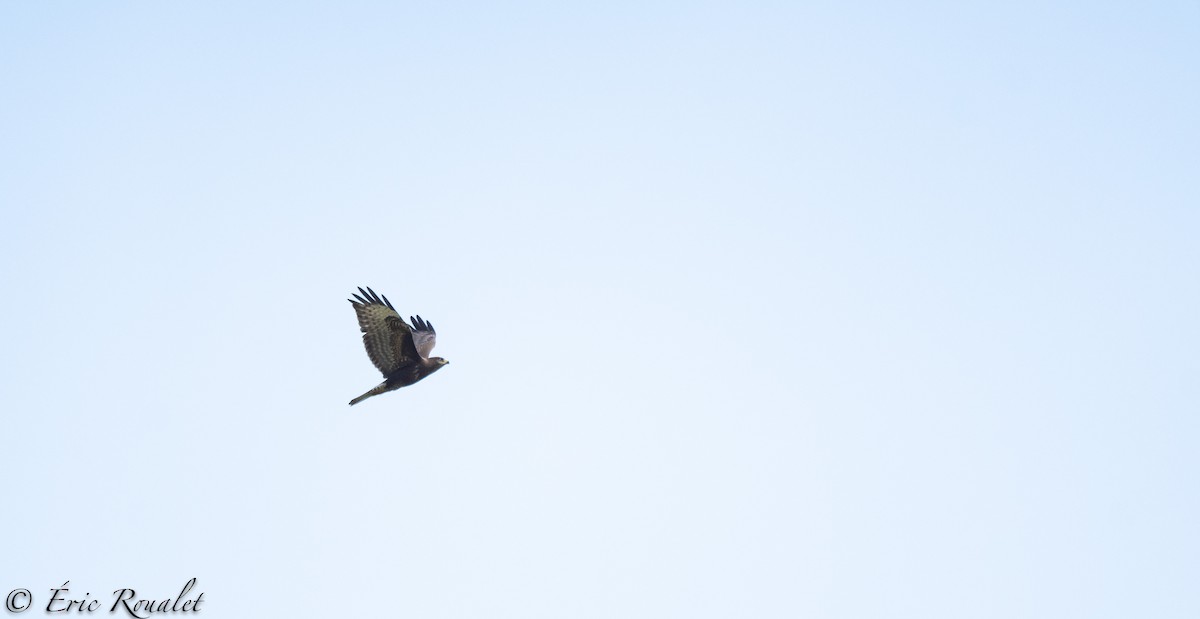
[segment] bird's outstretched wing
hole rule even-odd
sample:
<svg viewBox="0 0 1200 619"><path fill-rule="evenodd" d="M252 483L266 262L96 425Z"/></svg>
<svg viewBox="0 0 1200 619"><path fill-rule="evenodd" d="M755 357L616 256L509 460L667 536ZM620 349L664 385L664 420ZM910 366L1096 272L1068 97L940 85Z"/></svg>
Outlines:
<svg viewBox="0 0 1200 619"><path fill-rule="evenodd" d="M418 315L409 317L412 325L412 336L416 350L421 357L428 358L436 342L436 333L431 323L427 322Z"/></svg>
<svg viewBox="0 0 1200 619"><path fill-rule="evenodd" d="M369 287L365 290L360 287L361 296L356 293L350 301L354 307L363 336L364 345L371 361L386 377L402 367L418 361L419 355L413 341L412 330L394 309L386 298L376 294Z"/></svg>

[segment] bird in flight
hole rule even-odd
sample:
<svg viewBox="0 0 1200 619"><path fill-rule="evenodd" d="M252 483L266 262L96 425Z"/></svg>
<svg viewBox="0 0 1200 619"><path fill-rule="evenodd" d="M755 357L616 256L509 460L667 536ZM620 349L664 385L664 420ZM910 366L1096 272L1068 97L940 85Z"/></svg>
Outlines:
<svg viewBox="0 0 1200 619"><path fill-rule="evenodd" d="M431 323L424 321L420 316L410 317L411 326L402 319L385 296L380 296L372 290L358 287L360 294L354 294L354 299L348 299L354 307L363 336L363 341L370 360L383 374L386 380L348 403L353 405L367 398L414 384L447 365L448 361L440 357L428 357L436 342L436 333Z"/></svg>

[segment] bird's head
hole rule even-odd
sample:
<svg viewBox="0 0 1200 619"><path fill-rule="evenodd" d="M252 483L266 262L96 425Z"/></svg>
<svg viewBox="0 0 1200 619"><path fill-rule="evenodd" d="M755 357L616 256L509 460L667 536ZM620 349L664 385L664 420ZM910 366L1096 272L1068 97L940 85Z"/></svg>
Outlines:
<svg viewBox="0 0 1200 619"><path fill-rule="evenodd" d="M449 361L443 358L439 357L433 357L429 360L434 363L437 368L447 365Z"/></svg>

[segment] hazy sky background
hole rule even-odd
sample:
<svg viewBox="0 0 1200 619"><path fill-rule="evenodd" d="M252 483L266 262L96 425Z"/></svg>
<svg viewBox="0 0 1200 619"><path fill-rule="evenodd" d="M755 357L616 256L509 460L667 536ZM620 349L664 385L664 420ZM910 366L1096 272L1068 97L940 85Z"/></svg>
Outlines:
<svg viewBox="0 0 1200 619"><path fill-rule="evenodd" d="M40 616L53 586L108 602L117 587L161 600L196 576L207 617L627 618L632 617L1194 618L1200 614L1200 361L1200 6L1194 2L782 3L15 3L0 5L0 390L2 398L0 593L28 587ZM433 320L448 367L419 385L348 407L346 402L381 380L364 353L348 295L361 284L387 295L401 312Z"/></svg>

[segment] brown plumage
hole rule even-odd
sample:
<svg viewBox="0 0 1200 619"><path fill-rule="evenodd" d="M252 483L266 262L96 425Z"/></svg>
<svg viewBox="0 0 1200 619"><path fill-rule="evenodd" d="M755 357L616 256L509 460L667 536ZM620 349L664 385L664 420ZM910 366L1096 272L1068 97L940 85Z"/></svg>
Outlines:
<svg viewBox="0 0 1200 619"><path fill-rule="evenodd" d="M384 382L349 402L353 405L367 398L414 384L446 365L448 361L439 357L428 357L436 342L436 334L431 323L424 321L420 316L410 317L412 326L405 322L392 306L385 296L378 295L368 287L365 291L361 286L358 294L354 294L354 299L348 299L354 307L363 336L363 341L369 357L385 378Z"/></svg>

